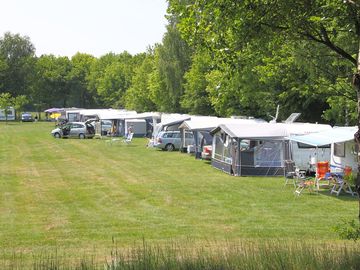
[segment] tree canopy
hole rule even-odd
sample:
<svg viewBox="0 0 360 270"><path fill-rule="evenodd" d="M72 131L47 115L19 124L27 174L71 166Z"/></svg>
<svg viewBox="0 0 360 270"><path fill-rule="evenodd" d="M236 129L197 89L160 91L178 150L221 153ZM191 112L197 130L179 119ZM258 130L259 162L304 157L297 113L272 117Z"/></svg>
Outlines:
<svg viewBox="0 0 360 270"><path fill-rule="evenodd" d="M25 95L29 103L26 108L39 110L55 106L89 108L109 107L134 109L140 111L181 112L195 114L225 116L238 115L269 118L280 104L280 121L293 112L301 112L303 121L327 122L333 124L355 124L358 116L356 109L357 95L351 85L352 75L356 72L360 35L360 7L357 1L318 0L300 1L273 0L243 1L221 0L168 0L168 17L169 25L161 43L152 45L146 52L134 55L125 52L109 53L97 58L91 55L79 53L71 57L49 55L35 56L35 48L29 37L6 33L0 40L0 93L8 92L14 97Z"/></svg>

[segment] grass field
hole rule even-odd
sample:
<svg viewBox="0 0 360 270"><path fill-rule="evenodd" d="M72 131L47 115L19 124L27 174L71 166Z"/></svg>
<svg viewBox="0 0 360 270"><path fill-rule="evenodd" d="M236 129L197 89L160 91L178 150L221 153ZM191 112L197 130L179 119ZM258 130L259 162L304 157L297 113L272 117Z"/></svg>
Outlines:
<svg viewBox="0 0 360 270"><path fill-rule="evenodd" d="M267 240L294 241L301 240L322 243L341 243L332 227L344 219L356 219L358 212L358 200L348 195L332 196L325 190L317 194L304 193L299 197L294 196L292 186L283 187L284 178L232 177L213 168L206 162L178 152L166 152L146 148L146 139L136 138L129 146L120 142L111 144L104 140L53 139L50 135L55 123L40 122L24 123L0 123L0 250L7 254L15 251L35 252L47 249L60 249L69 252L85 253L94 250L103 255L111 249L114 238L120 247L126 247L144 239L148 242L159 244L173 242L200 246L206 243L218 243L240 241L262 241Z"/></svg>

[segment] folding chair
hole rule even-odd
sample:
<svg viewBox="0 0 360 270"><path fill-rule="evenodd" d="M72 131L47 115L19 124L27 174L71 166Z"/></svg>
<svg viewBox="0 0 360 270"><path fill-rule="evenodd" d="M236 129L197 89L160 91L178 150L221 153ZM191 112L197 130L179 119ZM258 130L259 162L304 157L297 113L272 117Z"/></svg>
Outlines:
<svg viewBox="0 0 360 270"><path fill-rule="evenodd" d="M127 137L123 140L124 143L129 144L131 143L134 133L129 133Z"/></svg>
<svg viewBox="0 0 360 270"><path fill-rule="evenodd" d="M317 162L316 165L316 187L317 191L319 191L321 185L322 186L330 187L330 179L331 181L330 173L330 169L328 160L323 162Z"/></svg>
<svg viewBox="0 0 360 270"><path fill-rule="evenodd" d="M334 175L333 177L335 181L333 186L330 192L330 194L336 194L336 196L339 196L340 192L343 191L346 193L351 194L353 197L355 194L352 190L350 184L344 179L343 174L339 173Z"/></svg>
<svg viewBox="0 0 360 270"><path fill-rule="evenodd" d="M284 186L289 185L287 184L292 184L296 189L296 184L298 176L295 165L295 162L291 160L285 160L285 182Z"/></svg>
<svg viewBox="0 0 360 270"><path fill-rule="evenodd" d="M314 181L310 178L305 178L304 180L303 178L297 186L295 192L294 190L295 195L296 195L300 196L302 192L306 189L308 189L311 194L314 190L315 185L315 181Z"/></svg>

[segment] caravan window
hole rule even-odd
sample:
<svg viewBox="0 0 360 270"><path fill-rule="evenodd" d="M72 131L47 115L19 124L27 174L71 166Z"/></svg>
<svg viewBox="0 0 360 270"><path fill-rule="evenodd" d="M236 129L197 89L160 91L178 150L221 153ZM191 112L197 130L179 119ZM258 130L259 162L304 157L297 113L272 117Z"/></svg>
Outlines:
<svg viewBox="0 0 360 270"><path fill-rule="evenodd" d="M345 157L345 144L344 142L342 143L334 143L334 155L340 157Z"/></svg>

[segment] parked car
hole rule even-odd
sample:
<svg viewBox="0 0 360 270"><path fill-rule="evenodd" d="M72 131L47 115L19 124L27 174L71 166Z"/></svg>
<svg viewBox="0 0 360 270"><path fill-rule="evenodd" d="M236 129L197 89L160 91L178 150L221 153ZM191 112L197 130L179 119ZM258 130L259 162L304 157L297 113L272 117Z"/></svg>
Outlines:
<svg viewBox="0 0 360 270"><path fill-rule="evenodd" d="M163 150L171 151L180 149L181 145L181 136L180 131L160 131L154 143L154 146ZM186 139L186 143L187 145L192 144L194 143L193 134L189 132L186 132L185 135Z"/></svg>
<svg viewBox="0 0 360 270"><path fill-rule="evenodd" d="M32 113L25 112L21 114L21 121L24 122L33 122L34 120L31 114Z"/></svg>
<svg viewBox="0 0 360 270"><path fill-rule="evenodd" d="M70 122L66 123L51 131L51 134L56 138L77 138L82 139L89 138L93 138L95 134L95 130L93 125L88 121L84 123L82 122Z"/></svg>

